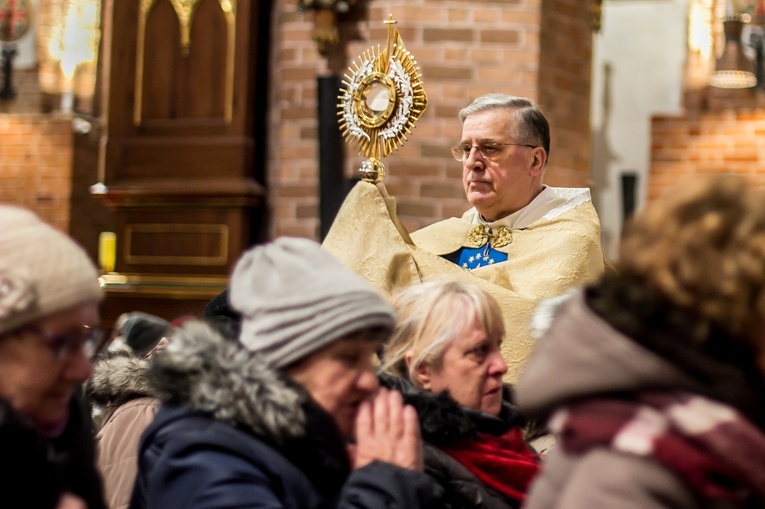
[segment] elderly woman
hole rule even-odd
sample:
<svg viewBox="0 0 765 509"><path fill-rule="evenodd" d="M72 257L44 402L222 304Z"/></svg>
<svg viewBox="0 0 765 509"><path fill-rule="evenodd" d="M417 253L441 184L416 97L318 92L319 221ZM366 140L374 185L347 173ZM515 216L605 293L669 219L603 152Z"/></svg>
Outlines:
<svg viewBox="0 0 765 509"><path fill-rule="evenodd" d="M690 181L641 213L624 233L616 272L569 298L561 305L517 385L519 406L531 416L550 417L549 426L559 433L559 442L530 491L528 509L566 508L681 509L765 507L765 328L765 194L748 187L742 178L722 177Z"/></svg>
<svg viewBox="0 0 765 509"><path fill-rule="evenodd" d="M337 507L400 508L441 507L438 489L421 470L421 445L415 410L403 405L400 394L379 389L372 359L394 327L394 312L375 290L312 241L286 238L249 250L238 262L230 282L230 301L242 317L238 338L227 339L202 322L186 323L173 337L167 349L155 357L148 373L164 403L140 443L138 473L130 508L304 508Z"/></svg>
<svg viewBox="0 0 765 509"><path fill-rule="evenodd" d="M403 392L405 401L417 409L425 444L425 470L445 488L447 506L453 508L496 508L519 507L532 477L538 470L537 458L524 441L520 417L511 401L512 389L501 382L508 368L499 350L505 332L500 310L495 300L476 286L454 281L435 281L409 287L399 294L394 302L398 323L392 338L385 347L381 378L384 384Z"/></svg>
<svg viewBox="0 0 765 509"><path fill-rule="evenodd" d="M3 485L3 508L13 503L17 507L52 508L75 507L104 508L100 484L93 460L93 447L87 410L80 403L79 386L91 373L91 354L103 336L99 323L98 303L103 298L96 270L84 251L65 235L41 221L32 212L0 204L0 475Z"/></svg>

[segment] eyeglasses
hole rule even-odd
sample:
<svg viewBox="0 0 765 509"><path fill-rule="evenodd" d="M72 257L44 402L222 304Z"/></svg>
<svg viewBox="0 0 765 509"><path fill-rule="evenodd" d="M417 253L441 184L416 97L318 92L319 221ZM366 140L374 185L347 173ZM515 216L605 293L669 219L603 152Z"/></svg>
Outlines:
<svg viewBox="0 0 765 509"><path fill-rule="evenodd" d="M481 157L487 160L491 160L499 155L502 151L504 146L520 146L532 148L537 148L537 145L512 143L488 143L475 145L471 145L466 143L451 147L451 152L454 158L459 161L463 161L467 159L473 148L476 148Z"/></svg>
<svg viewBox="0 0 765 509"><path fill-rule="evenodd" d="M59 362L65 359L67 355L76 354L82 350L89 359L93 359L96 353L96 349L101 343L107 332L107 329L100 327L83 325L72 329L60 334L51 333L37 326L30 327L45 340L45 345L50 351L55 361Z"/></svg>

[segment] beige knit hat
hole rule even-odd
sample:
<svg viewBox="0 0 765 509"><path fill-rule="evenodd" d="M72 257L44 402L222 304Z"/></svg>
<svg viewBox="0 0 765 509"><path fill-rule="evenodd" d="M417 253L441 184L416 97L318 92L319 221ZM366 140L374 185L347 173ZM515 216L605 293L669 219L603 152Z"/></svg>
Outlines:
<svg viewBox="0 0 765 509"><path fill-rule="evenodd" d="M242 314L242 323L239 341L251 351L260 353L274 367L285 367L352 333L368 328L379 328L390 334L395 324L394 310L369 283L343 265L314 241L296 238L280 238L273 242L250 249L239 260L232 275L229 295L232 307Z"/></svg>
<svg viewBox="0 0 765 509"><path fill-rule="evenodd" d="M104 294L98 282L98 274L94 265L82 248L66 235L45 223L31 212L14 206L0 205L0 334L9 331L38 319L81 303L101 300Z"/></svg>

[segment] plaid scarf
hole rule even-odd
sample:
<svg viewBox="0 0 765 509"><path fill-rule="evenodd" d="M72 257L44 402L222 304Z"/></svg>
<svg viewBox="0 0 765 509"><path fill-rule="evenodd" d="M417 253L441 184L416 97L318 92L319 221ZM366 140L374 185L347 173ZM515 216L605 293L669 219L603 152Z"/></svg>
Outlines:
<svg viewBox="0 0 765 509"><path fill-rule="evenodd" d="M555 413L549 421L550 429L559 433L562 449L569 454L581 454L592 448L605 446L617 451L652 458L660 464L677 473L691 488L707 498L742 501L754 491L765 501L765 434L729 406L700 396L681 393L645 393L632 400L609 398L590 400L574 404Z"/></svg>

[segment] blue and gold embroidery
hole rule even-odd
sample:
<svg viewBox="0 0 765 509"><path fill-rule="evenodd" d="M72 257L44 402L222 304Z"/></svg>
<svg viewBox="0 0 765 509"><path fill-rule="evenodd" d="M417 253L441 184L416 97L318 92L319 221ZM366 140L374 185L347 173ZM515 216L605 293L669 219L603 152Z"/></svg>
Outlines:
<svg viewBox="0 0 765 509"><path fill-rule="evenodd" d="M512 242L512 234L509 228L501 226L495 230L489 226L484 224L480 224L473 227L468 234L465 244L459 252L459 257L457 263L461 267L471 270L490 265L506 261L509 256L505 253L501 252L496 249L506 246Z"/></svg>

